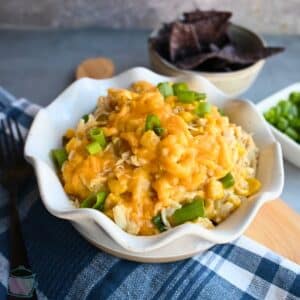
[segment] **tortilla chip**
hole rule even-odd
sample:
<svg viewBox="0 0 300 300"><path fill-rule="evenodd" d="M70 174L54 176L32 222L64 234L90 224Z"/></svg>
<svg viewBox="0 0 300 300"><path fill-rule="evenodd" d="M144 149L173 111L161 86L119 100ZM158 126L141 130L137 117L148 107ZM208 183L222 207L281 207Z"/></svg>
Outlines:
<svg viewBox="0 0 300 300"><path fill-rule="evenodd" d="M229 20L232 14L225 11L205 11L195 10L195 11L183 13L183 20L177 20L169 24L165 24L159 32L157 37L150 40L154 48L163 57L180 68L187 69L193 69L209 71L229 71L243 68L256 62L259 60L283 51L285 48L275 47L264 47L263 43L250 47L245 52L245 49L239 49L230 39L228 32Z"/></svg>
<svg viewBox="0 0 300 300"><path fill-rule="evenodd" d="M179 68L188 69L192 69L199 68L205 61L213 59L217 59L224 62L223 63L224 68L228 67L228 71L233 70L230 68L230 64L244 66L252 64L259 60L281 52L285 49L284 48L278 47L262 47L254 53L254 52L243 53L237 50L234 46L229 44L223 48L218 51L214 51L209 53L200 53L196 55L185 58L176 62L176 64ZM213 69L217 69L215 65Z"/></svg>

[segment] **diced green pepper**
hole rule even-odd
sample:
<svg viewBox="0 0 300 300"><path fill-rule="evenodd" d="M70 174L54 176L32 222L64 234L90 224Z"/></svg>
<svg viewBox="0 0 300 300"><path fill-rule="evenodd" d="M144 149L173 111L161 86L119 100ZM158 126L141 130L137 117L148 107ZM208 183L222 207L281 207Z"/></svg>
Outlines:
<svg viewBox="0 0 300 300"><path fill-rule="evenodd" d="M221 181L224 188L226 189L232 187L234 185L235 181L231 173L230 172L222 178L219 180Z"/></svg>
<svg viewBox="0 0 300 300"><path fill-rule="evenodd" d="M101 145L97 142L95 142L97 141L93 142L87 145L86 148L89 153L89 154L94 155L102 151L102 149Z"/></svg>
<svg viewBox="0 0 300 300"><path fill-rule="evenodd" d="M163 98L169 97L167 96L172 96L173 94L173 89L171 85L169 84L171 83L166 82L162 82L157 85L157 87L162 95L165 97Z"/></svg>
<svg viewBox="0 0 300 300"><path fill-rule="evenodd" d="M205 213L204 206L204 200L199 197L195 197L193 201L184 205L180 208L176 210L169 220L172 226L176 226L184 223L188 221L192 221L199 217L204 217Z"/></svg>
<svg viewBox="0 0 300 300"><path fill-rule="evenodd" d="M102 129L100 128L94 127L96 128L92 128L89 132L89 135L92 141L98 142L102 148L103 150L106 147L107 143L106 138Z"/></svg>
<svg viewBox="0 0 300 300"><path fill-rule="evenodd" d="M56 165L61 169L61 168L63 164L68 158L68 156L66 150L64 148L61 148L57 149L53 149L51 152L53 159Z"/></svg>
<svg viewBox="0 0 300 300"><path fill-rule="evenodd" d="M160 213L152 218L152 222L155 226L160 232L166 231L167 229L166 225L164 224L162 220L161 213Z"/></svg>

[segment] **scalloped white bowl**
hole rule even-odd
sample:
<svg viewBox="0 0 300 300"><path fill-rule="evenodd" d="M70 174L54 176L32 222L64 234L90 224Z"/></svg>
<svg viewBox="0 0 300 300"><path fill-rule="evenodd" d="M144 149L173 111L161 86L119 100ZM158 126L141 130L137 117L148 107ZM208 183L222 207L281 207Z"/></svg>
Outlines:
<svg viewBox="0 0 300 300"><path fill-rule="evenodd" d="M72 84L47 107L40 110L35 118L28 135L25 147L25 157L34 167L42 200L45 206L50 213L60 218L70 220L76 229L88 240L100 248L113 254L133 260L158 262L182 259L194 255L198 252L205 250L215 244L233 241L243 233L264 203L279 196L282 190L284 178L281 148L274 138L267 125L252 103L244 100L231 100L203 77L198 76L164 77L144 68L138 67L129 70L115 77L106 80L80 79ZM262 188L260 192L244 203L227 219L211 231L191 223L184 224L155 236L136 236L126 233L104 214L96 210L75 208L64 191L63 187L57 175L49 154L51 149L59 147L61 143L61 138L66 129L76 125L81 116L92 111L95 107L100 95L106 95L106 90L111 87L129 87L131 83L138 80L146 80L154 84L163 81L187 81L193 89L207 93L209 101L224 109L232 121L242 126L246 131L251 132L260 151L257 175L262 184Z"/></svg>

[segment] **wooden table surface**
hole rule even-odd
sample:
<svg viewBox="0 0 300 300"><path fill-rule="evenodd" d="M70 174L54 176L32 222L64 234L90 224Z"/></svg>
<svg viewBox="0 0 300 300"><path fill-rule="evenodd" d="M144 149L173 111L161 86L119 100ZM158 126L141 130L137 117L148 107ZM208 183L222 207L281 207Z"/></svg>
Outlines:
<svg viewBox="0 0 300 300"><path fill-rule="evenodd" d="M247 236L253 239L294 262L300 264L300 215L289 207L281 200L274 200L264 205L246 232L246 236Z"/></svg>

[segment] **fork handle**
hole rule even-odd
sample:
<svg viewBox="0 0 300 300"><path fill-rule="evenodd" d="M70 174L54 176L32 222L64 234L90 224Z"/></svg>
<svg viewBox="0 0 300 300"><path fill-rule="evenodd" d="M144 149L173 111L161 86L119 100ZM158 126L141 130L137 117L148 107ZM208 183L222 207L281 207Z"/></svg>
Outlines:
<svg viewBox="0 0 300 300"><path fill-rule="evenodd" d="M10 271L20 266L24 266L25 268L30 269L30 265L29 265L27 253L22 234L20 220L17 208L17 188L13 188L9 190L10 202ZM35 290L32 297L26 299L37 299ZM9 294L8 299L20 299Z"/></svg>

